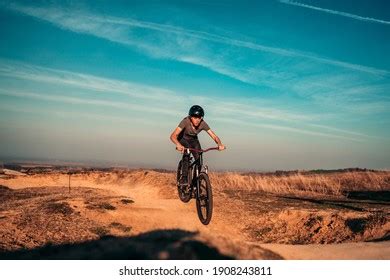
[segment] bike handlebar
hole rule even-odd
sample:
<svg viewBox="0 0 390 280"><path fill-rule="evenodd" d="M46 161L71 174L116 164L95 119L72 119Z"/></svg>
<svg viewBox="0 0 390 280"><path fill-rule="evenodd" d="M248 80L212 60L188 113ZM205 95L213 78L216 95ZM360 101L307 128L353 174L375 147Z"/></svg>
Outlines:
<svg viewBox="0 0 390 280"><path fill-rule="evenodd" d="M219 148L217 147L210 147L212 148L204 149L206 150L202 149L200 150L192 148L184 148L195 152L200 152L204 153L202 152L207 152L211 150L219 150Z"/></svg>
<svg viewBox="0 0 390 280"><path fill-rule="evenodd" d="M213 147L206 149L200 149L202 150L197 149L184 147L184 150L190 150L195 152L199 152L202 153L207 152L211 150L219 150L219 147Z"/></svg>

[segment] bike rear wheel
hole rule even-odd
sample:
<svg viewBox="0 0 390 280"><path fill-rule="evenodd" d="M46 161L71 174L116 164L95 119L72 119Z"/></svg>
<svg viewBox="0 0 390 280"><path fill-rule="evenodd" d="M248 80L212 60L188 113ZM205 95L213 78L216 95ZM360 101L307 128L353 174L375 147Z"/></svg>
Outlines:
<svg viewBox="0 0 390 280"><path fill-rule="evenodd" d="M209 178L207 174L202 172L200 174L198 178L199 188L198 194L196 199L196 203L198 216L203 225L208 225L211 220L213 208L213 203L212 190Z"/></svg>
<svg viewBox="0 0 390 280"><path fill-rule="evenodd" d="M191 189L190 187L180 186L180 184L179 184L182 172L182 160L179 161L177 172L177 182L178 194L179 198L181 201L186 203L190 201L191 197Z"/></svg>

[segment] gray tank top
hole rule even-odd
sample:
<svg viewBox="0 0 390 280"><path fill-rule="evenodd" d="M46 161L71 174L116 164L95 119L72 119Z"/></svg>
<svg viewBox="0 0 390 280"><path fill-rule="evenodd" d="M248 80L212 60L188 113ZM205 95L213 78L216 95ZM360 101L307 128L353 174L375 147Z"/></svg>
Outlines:
<svg viewBox="0 0 390 280"><path fill-rule="evenodd" d="M178 128L179 126L182 130L179 135L178 138L179 139L183 138L188 139L193 138L197 138L197 134L198 134L203 130L208 131L210 128L206 121L202 120L199 125L199 126L194 128L192 124L189 116L187 116L179 123Z"/></svg>

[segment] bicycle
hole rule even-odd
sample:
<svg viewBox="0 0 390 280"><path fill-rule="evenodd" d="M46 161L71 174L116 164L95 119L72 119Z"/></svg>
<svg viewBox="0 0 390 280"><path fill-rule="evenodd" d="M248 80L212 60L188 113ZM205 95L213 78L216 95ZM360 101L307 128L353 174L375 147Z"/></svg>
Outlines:
<svg viewBox="0 0 390 280"><path fill-rule="evenodd" d="M212 191L210 180L208 174L208 169L207 165L203 165L203 153L207 152L211 150L218 150L218 146L204 150L199 150L191 148L185 148L183 155L183 158L186 152L190 155L190 161L188 173L188 180L189 184L185 185L180 185L180 179L182 175L182 163L183 159L179 161L177 172L177 182L178 192L180 200L186 203L190 201L192 198L196 198L196 202L197 212L199 218L202 224L208 225L211 220L213 208L213 204ZM196 160L194 160L189 151L194 151L199 153L199 158Z"/></svg>

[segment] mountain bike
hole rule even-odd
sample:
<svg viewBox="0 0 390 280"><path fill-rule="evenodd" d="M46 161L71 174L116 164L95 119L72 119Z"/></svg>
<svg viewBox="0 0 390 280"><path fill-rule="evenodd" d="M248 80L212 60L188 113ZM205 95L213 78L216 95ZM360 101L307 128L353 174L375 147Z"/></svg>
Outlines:
<svg viewBox="0 0 390 280"><path fill-rule="evenodd" d="M191 148L185 148L183 155L184 159L185 153L190 156L190 161L188 173L188 180L189 184L185 185L180 185L180 179L182 175L182 165L183 159L179 161L177 172L177 181L178 193L180 200L186 203L190 201L192 198L196 198L196 202L197 212L199 218L202 224L207 225L211 220L213 208L213 204L212 189L209 178L208 173L208 166L203 164L203 153L207 152L211 150L218 150L218 146L204 150L199 150ZM190 151L194 151L199 153L199 158L196 160L192 157Z"/></svg>

